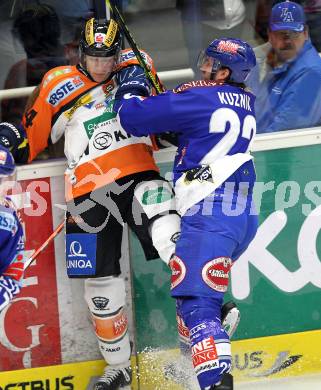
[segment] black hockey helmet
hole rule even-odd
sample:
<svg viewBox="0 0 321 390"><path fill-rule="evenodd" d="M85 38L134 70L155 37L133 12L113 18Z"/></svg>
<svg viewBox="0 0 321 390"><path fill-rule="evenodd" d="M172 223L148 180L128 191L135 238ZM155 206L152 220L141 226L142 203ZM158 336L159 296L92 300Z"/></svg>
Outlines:
<svg viewBox="0 0 321 390"><path fill-rule="evenodd" d="M115 56L117 58L121 48L122 39L119 28L118 24L112 19L108 20L92 18L86 21L84 28L82 32L79 44L80 56L81 60L84 54L87 55L97 57L108 57Z"/></svg>

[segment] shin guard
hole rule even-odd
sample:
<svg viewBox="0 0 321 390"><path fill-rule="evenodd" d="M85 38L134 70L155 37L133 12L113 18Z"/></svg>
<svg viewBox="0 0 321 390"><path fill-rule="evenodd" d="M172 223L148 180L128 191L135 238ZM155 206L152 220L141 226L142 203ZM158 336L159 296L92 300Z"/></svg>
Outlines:
<svg viewBox="0 0 321 390"><path fill-rule="evenodd" d="M123 279L118 277L102 277L93 279L86 279L85 284L85 299L91 312L93 323L98 341L99 347L102 354L107 363L113 365L122 363L128 361L131 352L130 343L128 332L128 325L126 313L124 312L125 298L125 285Z"/></svg>

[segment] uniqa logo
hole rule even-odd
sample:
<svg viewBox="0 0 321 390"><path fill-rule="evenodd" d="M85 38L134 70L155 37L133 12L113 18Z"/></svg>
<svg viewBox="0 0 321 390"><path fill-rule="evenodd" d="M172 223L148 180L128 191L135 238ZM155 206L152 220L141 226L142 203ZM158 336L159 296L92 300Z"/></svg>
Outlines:
<svg viewBox="0 0 321 390"><path fill-rule="evenodd" d="M313 210L307 217L303 223L300 230L297 241L293 240L293 245L297 246L297 253L299 262L301 267L294 271L288 270L281 261L274 256L267 248L283 229L287 223L287 214L283 211L276 211L269 215L259 228L255 238L247 249L235 263L231 269L232 293L236 299L243 300L247 298L250 294L251 289L250 282L250 264L252 265L277 287L284 292L291 293L298 291L311 282L316 287L321 288L321 263L318 255L316 246L318 235L321 229L321 205Z"/></svg>
<svg viewBox="0 0 321 390"><path fill-rule="evenodd" d="M69 252L68 258L69 257L86 257L86 253L85 255L82 251L82 247L79 241L72 241L70 245Z"/></svg>

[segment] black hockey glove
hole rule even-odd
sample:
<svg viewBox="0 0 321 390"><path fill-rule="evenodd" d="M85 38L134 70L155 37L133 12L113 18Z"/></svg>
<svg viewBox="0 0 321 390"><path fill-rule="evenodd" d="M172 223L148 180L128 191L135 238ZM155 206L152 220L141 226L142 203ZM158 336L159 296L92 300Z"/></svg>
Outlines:
<svg viewBox="0 0 321 390"><path fill-rule="evenodd" d="M0 125L0 144L5 147L11 151L19 146L23 141L25 137L25 133L23 129L19 126L17 127L10 123L6 122L1 122Z"/></svg>
<svg viewBox="0 0 321 390"><path fill-rule="evenodd" d="M156 142L156 143L159 149L162 149L173 146L178 146L178 135L177 133L169 132L164 132L166 133L156 134L155 138Z"/></svg>
<svg viewBox="0 0 321 390"><path fill-rule="evenodd" d="M142 68L138 65L133 65L122 69L116 74L116 78L118 86L119 86L115 96L114 111L117 113L120 107L120 102L124 95L130 92L132 95L143 96L145 97L150 95L151 91L151 87L150 83L145 74Z"/></svg>

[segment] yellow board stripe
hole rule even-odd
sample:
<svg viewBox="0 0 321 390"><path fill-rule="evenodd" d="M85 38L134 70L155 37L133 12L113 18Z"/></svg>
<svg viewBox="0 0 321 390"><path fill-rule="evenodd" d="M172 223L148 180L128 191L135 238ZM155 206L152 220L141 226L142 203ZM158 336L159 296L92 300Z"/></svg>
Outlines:
<svg viewBox="0 0 321 390"><path fill-rule="evenodd" d="M232 342L233 366L232 372L236 382L265 381L275 378L304 375L321 372L320 362L321 358L321 330L250 339ZM32 382L37 381L37 386L42 380L45 389L46 380L52 385L56 385L57 380L63 389L72 384L74 389L81 390L87 390L89 383L93 382L94 378L101 375L105 366L105 361L93 361L60 365L13 371L0 372L0 385L4 388L11 384L22 382L30 382L28 389L32 387ZM182 386L168 380L164 379L164 367L171 362L179 361L179 349L145 352L138 355L138 363L132 355L132 366L134 370L132 390L154 390L158 388L174 390L183 390ZM139 371L139 386L136 378L135 371L136 365ZM152 365L153 370L149 369Z"/></svg>

